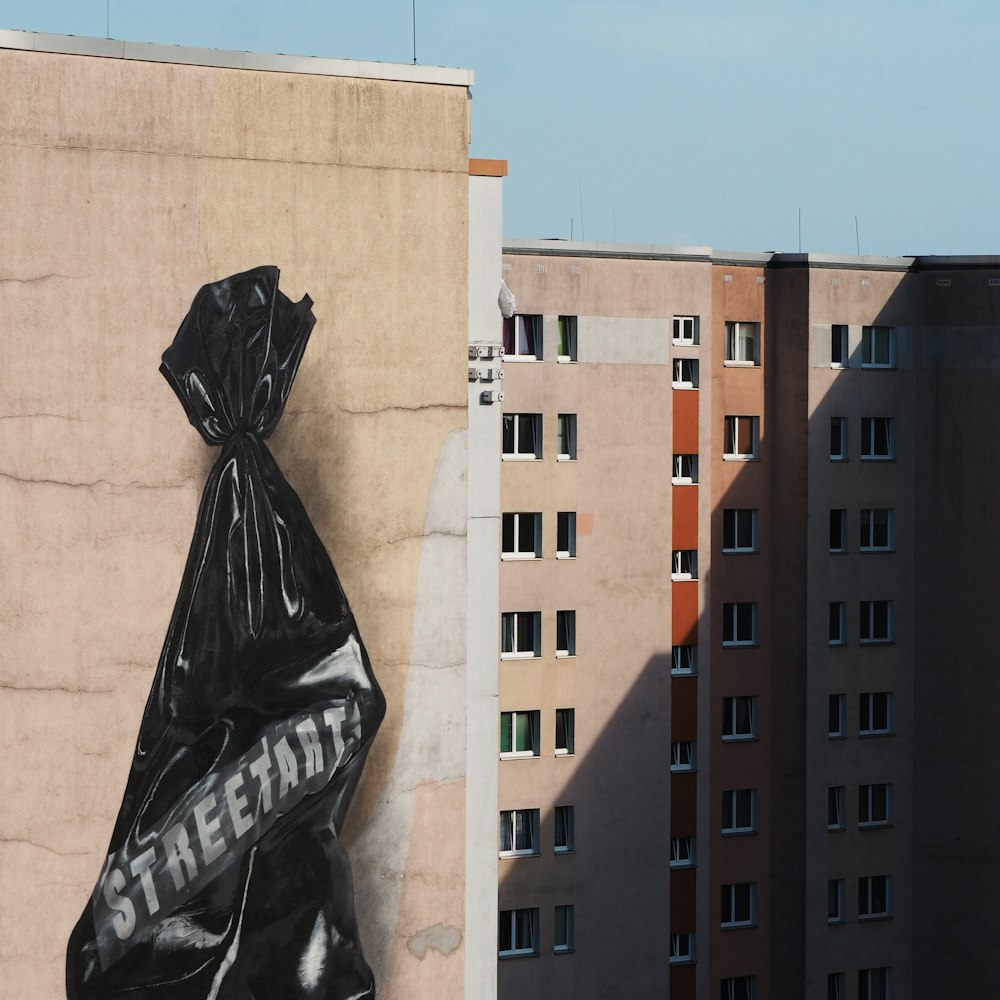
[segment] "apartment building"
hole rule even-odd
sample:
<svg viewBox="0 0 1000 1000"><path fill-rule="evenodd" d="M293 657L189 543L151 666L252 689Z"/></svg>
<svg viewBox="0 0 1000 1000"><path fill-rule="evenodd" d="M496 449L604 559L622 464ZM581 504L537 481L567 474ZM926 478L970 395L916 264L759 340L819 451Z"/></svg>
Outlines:
<svg viewBox="0 0 1000 1000"><path fill-rule="evenodd" d="M747 1000L801 996L860 1000L996 993L996 920L987 887L1000 871L991 842L1000 810L989 795L989 720L999 685L988 668L990 570L1000 535L990 514L997 454L988 408L1000 382L1000 258L852 258L531 241L506 244L502 276L516 299L516 314L506 323L500 608L499 996L654 996Z"/></svg>

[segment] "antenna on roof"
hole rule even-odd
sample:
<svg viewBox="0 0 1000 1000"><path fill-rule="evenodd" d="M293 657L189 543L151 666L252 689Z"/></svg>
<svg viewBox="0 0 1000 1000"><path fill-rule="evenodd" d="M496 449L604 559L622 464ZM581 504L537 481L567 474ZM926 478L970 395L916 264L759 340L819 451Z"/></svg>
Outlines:
<svg viewBox="0 0 1000 1000"><path fill-rule="evenodd" d="M412 24L413 46L413 64L417 66L416 39L416 0L412 0Z"/></svg>

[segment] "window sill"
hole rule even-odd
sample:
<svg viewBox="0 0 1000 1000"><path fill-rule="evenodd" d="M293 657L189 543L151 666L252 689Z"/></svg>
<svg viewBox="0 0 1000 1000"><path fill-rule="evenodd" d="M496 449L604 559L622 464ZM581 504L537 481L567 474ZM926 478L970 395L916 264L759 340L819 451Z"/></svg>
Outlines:
<svg viewBox="0 0 1000 1000"><path fill-rule="evenodd" d="M697 481L689 477L681 477L679 478L672 478L671 483L675 486L698 485Z"/></svg>
<svg viewBox="0 0 1000 1000"><path fill-rule="evenodd" d="M557 363L562 364L574 364L578 363L578 359L574 357L570 356L564 356L560 355L562 356L557 356Z"/></svg>
<svg viewBox="0 0 1000 1000"><path fill-rule="evenodd" d="M835 926L842 925L846 924L846 919L842 917L832 918L828 918L827 922L828 926Z"/></svg>
<svg viewBox="0 0 1000 1000"><path fill-rule="evenodd" d="M503 960L520 958L539 957L539 952L532 950L524 950L520 951L502 952L498 953L498 959Z"/></svg>
<svg viewBox="0 0 1000 1000"><path fill-rule="evenodd" d="M574 554L557 552L556 557L557 560L573 560L577 557Z"/></svg>
<svg viewBox="0 0 1000 1000"><path fill-rule="evenodd" d="M726 743L741 743L756 742L760 739L756 734L746 735L739 734L741 735L721 735L721 742Z"/></svg>
<svg viewBox="0 0 1000 1000"><path fill-rule="evenodd" d="M682 382L684 383L677 382L673 382L671 387L675 390L680 390L684 391L689 390L696 390L700 387L692 383Z"/></svg>
<svg viewBox="0 0 1000 1000"><path fill-rule="evenodd" d="M827 829L829 833L846 832L846 826L829 826L829 824Z"/></svg>
<svg viewBox="0 0 1000 1000"><path fill-rule="evenodd" d="M844 363L835 362L831 362L829 367L834 370L847 370L849 366Z"/></svg>
<svg viewBox="0 0 1000 1000"><path fill-rule="evenodd" d="M843 741L847 739L846 733L828 733L828 741L831 742Z"/></svg>
<svg viewBox="0 0 1000 1000"><path fill-rule="evenodd" d="M577 461L576 457L564 454L561 454L556 456L556 461L564 463L567 462L575 462Z"/></svg>
<svg viewBox="0 0 1000 1000"><path fill-rule="evenodd" d="M875 370L892 371L897 369L895 363L888 364L868 363L862 362L860 366L861 370Z"/></svg>
<svg viewBox="0 0 1000 1000"><path fill-rule="evenodd" d="M502 561L536 561L541 559L541 556L536 553L531 554L513 553L502 553L501 558Z"/></svg>
<svg viewBox="0 0 1000 1000"><path fill-rule="evenodd" d="M570 659L575 658L576 654L568 651L561 651L557 650L555 655L557 659Z"/></svg>
<svg viewBox="0 0 1000 1000"><path fill-rule="evenodd" d="M756 921L751 922L726 924L724 923L720 925L720 930L725 931L734 931L751 929L755 929L758 925Z"/></svg>
<svg viewBox="0 0 1000 1000"><path fill-rule="evenodd" d="M890 920L893 918L893 914L889 913L879 913L877 914L873 914L859 915L857 919L859 923L866 923L870 922Z"/></svg>
<svg viewBox="0 0 1000 1000"><path fill-rule="evenodd" d="M574 853L574 849L570 847L558 847L558 846L554 848L553 853L557 855L563 855L570 854Z"/></svg>
<svg viewBox="0 0 1000 1000"><path fill-rule="evenodd" d="M502 360L506 363L542 363L544 359L533 355L517 355L505 353Z"/></svg>
<svg viewBox="0 0 1000 1000"><path fill-rule="evenodd" d="M864 739L869 739L890 737L895 735L894 731L859 731L859 738Z"/></svg>
<svg viewBox="0 0 1000 1000"><path fill-rule="evenodd" d="M678 957L669 959L669 965L673 966L684 965L693 965L697 961L692 957Z"/></svg>
<svg viewBox="0 0 1000 1000"><path fill-rule="evenodd" d="M849 462L849 456L840 456L830 455L829 460L834 463L845 463Z"/></svg>
<svg viewBox="0 0 1000 1000"><path fill-rule="evenodd" d="M723 361L724 367L739 368L761 368L760 362L752 361L731 360L727 359Z"/></svg>
<svg viewBox="0 0 1000 1000"><path fill-rule="evenodd" d="M675 774L680 773L696 773L698 768L690 766L678 766L670 765L670 772Z"/></svg>
<svg viewBox="0 0 1000 1000"><path fill-rule="evenodd" d="M759 554L759 549L755 548L723 548L722 550L723 554L741 554L745 555L750 554Z"/></svg>
<svg viewBox="0 0 1000 1000"><path fill-rule="evenodd" d="M828 640L828 646L832 648L842 648L848 646L846 640Z"/></svg>
<svg viewBox="0 0 1000 1000"><path fill-rule="evenodd" d="M740 837L753 836L758 834L758 829L721 829L721 836L726 837Z"/></svg>
<svg viewBox="0 0 1000 1000"><path fill-rule="evenodd" d="M859 640L859 645L867 647L872 646L881 646L894 645L895 641L894 638L885 638L865 639L863 638Z"/></svg>
<svg viewBox="0 0 1000 1000"><path fill-rule="evenodd" d="M858 822L858 829L862 831L884 829L889 829L894 827L894 822L890 821L877 821L873 822Z"/></svg>
<svg viewBox="0 0 1000 1000"><path fill-rule="evenodd" d="M863 462L886 463L896 462L896 458L894 455L890 456L878 456L861 454L860 459Z"/></svg>
<svg viewBox="0 0 1000 1000"><path fill-rule="evenodd" d="M503 453L502 456L502 461L509 461L514 462L518 461L522 462L543 461L542 456L533 454Z"/></svg>
<svg viewBox="0 0 1000 1000"><path fill-rule="evenodd" d="M723 461L734 462L747 462L760 461L759 456L751 454L745 455L727 453L723 455Z"/></svg>
<svg viewBox="0 0 1000 1000"><path fill-rule="evenodd" d="M677 670L671 669L671 677L697 677L697 670Z"/></svg>
<svg viewBox="0 0 1000 1000"><path fill-rule="evenodd" d="M741 649L758 648L760 643L755 640L753 641L723 641L722 646L725 649Z"/></svg>
<svg viewBox="0 0 1000 1000"><path fill-rule="evenodd" d="M697 867L696 863L688 861L682 862L669 862L669 869L672 871L690 869L694 869Z"/></svg>
<svg viewBox="0 0 1000 1000"><path fill-rule="evenodd" d="M534 652L528 653L502 653L500 659L503 660L521 660L536 659L540 658L539 654Z"/></svg>
<svg viewBox="0 0 1000 1000"><path fill-rule="evenodd" d="M573 954L575 950L573 947L567 946L553 946L553 955L562 955Z"/></svg>
<svg viewBox="0 0 1000 1000"><path fill-rule="evenodd" d="M516 851L500 852L498 856L500 860L516 859L532 857L539 857L539 851L529 850L524 851Z"/></svg>
<svg viewBox="0 0 1000 1000"><path fill-rule="evenodd" d="M501 760L528 759L538 758L540 755L532 751L514 751L510 752L501 752L499 756Z"/></svg>
<svg viewBox="0 0 1000 1000"><path fill-rule="evenodd" d="M679 573L675 574L671 574L671 578L672 582L687 582L696 581L697 577L688 573Z"/></svg>
<svg viewBox="0 0 1000 1000"><path fill-rule="evenodd" d="M829 555L844 555L849 554L849 550L845 548L838 548L834 549L828 549Z"/></svg>
<svg viewBox="0 0 1000 1000"><path fill-rule="evenodd" d="M886 548L860 547L858 551L864 554L894 554L896 550L893 548Z"/></svg>
<svg viewBox="0 0 1000 1000"><path fill-rule="evenodd" d="M569 757L575 755L574 751L567 749L563 749L557 748L554 752L554 757Z"/></svg>

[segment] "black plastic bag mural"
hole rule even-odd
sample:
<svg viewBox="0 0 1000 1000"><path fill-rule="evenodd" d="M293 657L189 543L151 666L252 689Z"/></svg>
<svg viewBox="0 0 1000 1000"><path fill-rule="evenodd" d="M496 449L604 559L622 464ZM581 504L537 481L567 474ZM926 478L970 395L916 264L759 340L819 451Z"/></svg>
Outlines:
<svg viewBox="0 0 1000 1000"><path fill-rule="evenodd" d="M263 443L277 426L315 319L308 296L296 305L278 291L278 268L262 267L201 288L160 367L205 441L222 449L206 483L184 576L142 723L123 801L104 866L90 902L70 937L67 958L68 1000L127 997L131 1000L338 1000L374 997L374 984L358 942L350 867L338 836L385 703L332 563L296 496Z"/></svg>

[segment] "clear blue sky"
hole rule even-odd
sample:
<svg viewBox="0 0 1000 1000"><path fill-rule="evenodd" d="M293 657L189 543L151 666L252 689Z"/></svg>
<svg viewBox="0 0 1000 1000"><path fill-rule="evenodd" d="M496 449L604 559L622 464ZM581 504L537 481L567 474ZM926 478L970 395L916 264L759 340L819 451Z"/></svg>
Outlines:
<svg viewBox="0 0 1000 1000"><path fill-rule="evenodd" d="M511 171L505 186L506 237L570 237L619 242L692 243L737 250L798 250L798 214L802 212L802 250L854 254L857 215L862 254L1000 253L1000 53L1000 4L995 0L841 0L836 4L805 0L492 0L417 0L417 58L423 64L467 67L475 70L472 155L508 159ZM412 62L411 0L110 0L111 36L171 44ZM106 29L106 0L0 0L0 27L104 37Z"/></svg>

